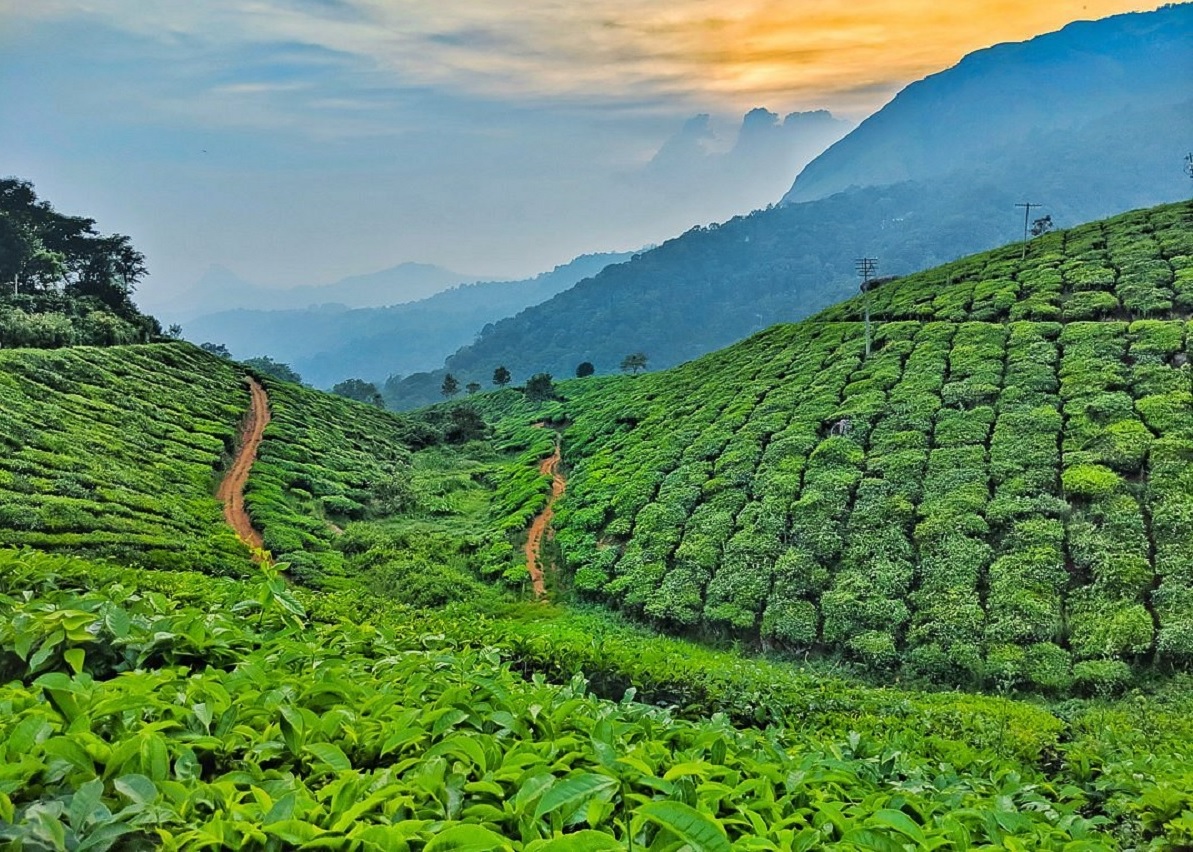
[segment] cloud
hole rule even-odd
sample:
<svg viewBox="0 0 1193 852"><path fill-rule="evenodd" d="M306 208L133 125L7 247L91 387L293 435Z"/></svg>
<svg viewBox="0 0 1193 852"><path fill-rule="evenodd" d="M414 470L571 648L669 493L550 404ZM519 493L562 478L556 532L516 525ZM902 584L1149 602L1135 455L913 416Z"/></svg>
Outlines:
<svg viewBox="0 0 1193 852"><path fill-rule="evenodd" d="M139 0L39 0L37 4L0 0L5 18L83 18L171 45L201 75L204 56L236 54L252 44L291 44L352 58L356 77L403 87L431 87L466 97L502 99L534 104L557 104L576 101L640 108L661 104L738 110L768 99L794 109L828 105L861 113L870 111L901 84L956 62L963 54L996 41L1024 39L1072 20L1157 5L1121 0L1040 3L1036 0L979 0L951 5L932 0L817 0L742 0L730 6L709 0L674 0L665 4L625 0L576 3L571 0L525 0L517 5L483 0L296 0L160 0L148 5ZM350 89L361 79L340 81Z"/></svg>

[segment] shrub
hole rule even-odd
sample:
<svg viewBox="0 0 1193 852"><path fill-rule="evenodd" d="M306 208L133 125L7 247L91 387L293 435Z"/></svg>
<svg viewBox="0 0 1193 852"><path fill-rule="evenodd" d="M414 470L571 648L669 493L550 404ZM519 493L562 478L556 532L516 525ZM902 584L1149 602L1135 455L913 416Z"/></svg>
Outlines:
<svg viewBox="0 0 1193 852"><path fill-rule="evenodd" d="M1088 660L1074 665L1073 674L1076 684L1084 694L1107 698L1122 694L1131 685L1133 678L1130 668L1126 663L1116 660Z"/></svg>
<svg viewBox="0 0 1193 852"><path fill-rule="evenodd" d="M1109 495L1118 489L1122 479L1113 471L1103 465L1086 463L1075 465L1066 469L1062 475L1062 485L1067 496L1074 498L1093 500Z"/></svg>

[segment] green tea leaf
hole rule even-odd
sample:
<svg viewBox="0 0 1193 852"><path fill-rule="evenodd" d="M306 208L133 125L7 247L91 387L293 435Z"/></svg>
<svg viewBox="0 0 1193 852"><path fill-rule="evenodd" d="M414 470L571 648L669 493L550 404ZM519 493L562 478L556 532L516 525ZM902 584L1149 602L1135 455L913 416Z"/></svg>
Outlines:
<svg viewBox="0 0 1193 852"><path fill-rule="evenodd" d="M81 674L85 660L85 652L79 648L73 648L64 652L64 658L75 674Z"/></svg>
<svg viewBox="0 0 1193 852"><path fill-rule="evenodd" d="M604 850L624 850L626 846L611 835L592 830L581 831L534 843L527 847L527 852L604 852Z"/></svg>
<svg viewBox="0 0 1193 852"><path fill-rule="evenodd" d="M731 852L731 846L722 828L710 817L683 803L670 801L657 801L645 804L637 810L637 816L653 823L667 830L690 846L693 852Z"/></svg>
<svg viewBox="0 0 1193 852"><path fill-rule="evenodd" d="M290 819L279 821L264 825L263 830L268 834L290 844L305 844L317 839L326 832L317 826L300 820Z"/></svg>
<svg viewBox="0 0 1193 852"><path fill-rule="evenodd" d="M891 809L883 809L878 811L866 821L866 825L886 827L894 830L921 845L926 844L926 838L921 827L916 823L904 812Z"/></svg>
<svg viewBox="0 0 1193 852"><path fill-rule="evenodd" d="M566 813L597 795L618 785L617 779L594 773L584 772L561 779L553 784L544 794L537 805L534 816L538 819L559 809L566 809Z"/></svg>
<svg viewBox="0 0 1193 852"><path fill-rule="evenodd" d="M134 773L122 776L114 782L115 789L137 804L145 804L154 801L158 795L156 786L150 779L143 775Z"/></svg>
<svg viewBox="0 0 1193 852"><path fill-rule="evenodd" d="M511 850L511 846L503 837L488 829L475 825L456 825L437 834L425 847L425 852L494 852L494 850Z"/></svg>
<svg viewBox="0 0 1193 852"><path fill-rule="evenodd" d="M305 750L337 772L350 770L352 766L348 758L338 746L330 743L313 743L306 746Z"/></svg>
<svg viewBox="0 0 1193 852"><path fill-rule="evenodd" d="M82 829L99 806L103 795L104 785L100 779L93 779L79 786L71 798L68 813L70 823L77 832Z"/></svg>

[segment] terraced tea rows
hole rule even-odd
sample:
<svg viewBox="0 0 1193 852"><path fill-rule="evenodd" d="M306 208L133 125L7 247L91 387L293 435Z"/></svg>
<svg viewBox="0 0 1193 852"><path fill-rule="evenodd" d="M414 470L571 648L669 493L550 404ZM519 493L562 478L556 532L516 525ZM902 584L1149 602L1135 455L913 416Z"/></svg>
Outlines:
<svg viewBox="0 0 1193 852"><path fill-rule="evenodd" d="M236 574L249 569L249 553L224 523L214 490L249 404L244 368L183 343L139 347L82 348L55 351L17 350L0 352L0 461L0 544L112 557L137 565ZM409 450L440 439L426 424L266 377L273 417L249 481L246 504L256 527L264 531L265 547L311 577L340 570L341 556L332 550L329 518L345 522L381 512L409 478Z"/></svg>
<svg viewBox="0 0 1193 852"><path fill-rule="evenodd" d="M17 350L0 352L0 509L0 543L115 557L154 567L200 567L218 573L236 573L248 566L248 553L222 521L221 510L213 495L220 463L234 446L238 423L248 404L248 392L233 366L187 345L142 347L84 348L55 351Z"/></svg>
<svg viewBox="0 0 1193 852"><path fill-rule="evenodd" d="M1018 245L882 285L871 294L876 325L874 353L865 359L860 299L794 326L776 327L737 346L665 373L598 383L570 382L555 417L570 423L563 441L570 482L556 517L557 536L579 590L666 626L748 636L786 649L838 650L878 671L899 668L944 681L1065 690L1075 681L1088 690L1116 689L1130 680L1130 665L1151 661L1182 666L1193 660L1193 466L1193 375L1187 362L1189 285L1193 275L1193 206L1187 203L1138 212L1034 241L1024 262Z"/></svg>

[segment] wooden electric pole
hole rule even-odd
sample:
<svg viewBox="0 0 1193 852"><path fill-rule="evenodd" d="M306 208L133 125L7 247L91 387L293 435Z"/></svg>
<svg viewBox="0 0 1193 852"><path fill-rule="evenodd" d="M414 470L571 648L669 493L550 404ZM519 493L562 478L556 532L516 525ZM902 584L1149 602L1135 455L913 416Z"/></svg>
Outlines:
<svg viewBox="0 0 1193 852"><path fill-rule="evenodd" d="M1038 203L1025 202L1015 204L1016 207L1023 207L1025 211L1023 246L1021 259L1026 259L1028 236L1030 210L1034 207L1040 207L1043 205Z"/></svg>
<svg viewBox="0 0 1193 852"><path fill-rule="evenodd" d="M870 282L873 275L876 270L877 258L862 257L855 261L857 273L863 280L860 288L863 295L864 311L865 343L865 358L869 357L871 353L870 302Z"/></svg>

